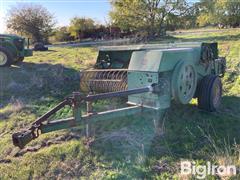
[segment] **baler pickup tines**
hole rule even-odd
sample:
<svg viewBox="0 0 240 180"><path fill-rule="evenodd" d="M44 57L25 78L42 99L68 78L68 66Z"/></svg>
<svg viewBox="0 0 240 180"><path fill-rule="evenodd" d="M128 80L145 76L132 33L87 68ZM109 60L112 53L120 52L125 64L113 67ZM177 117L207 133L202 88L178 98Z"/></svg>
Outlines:
<svg viewBox="0 0 240 180"><path fill-rule="evenodd" d="M114 92L118 91L127 90L127 70L125 69L108 69L104 70L93 70L81 71L80 74L80 91L86 93L90 92L93 93L97 93Z"/></svg>

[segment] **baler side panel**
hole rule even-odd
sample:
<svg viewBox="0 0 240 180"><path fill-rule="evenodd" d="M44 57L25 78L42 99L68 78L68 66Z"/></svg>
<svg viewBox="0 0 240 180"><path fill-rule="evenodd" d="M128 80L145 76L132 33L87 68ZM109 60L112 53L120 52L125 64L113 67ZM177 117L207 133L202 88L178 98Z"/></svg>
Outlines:
<svg viewBox="0 0 240 180"><path fill-rule="evenodd" d="M131 71L139 71L154 72L158 72L162 57L162 52L160 51L155 51L151 50L153 51L141 51L133 52L132 57L130 62L129 67L128 69Z"/></svg>
<svg viewBox="0 0 240 180"><path fill-rule="evenodd" d="M179 49L173 49L165 50L163 53L161 63L159 68L159 72L162 72L171 71L175 68L176 64L180 61L190 61L194 64L196 64L198 63L198 59L196 56L196 51L192 48L183 48Z"/></svg>
<svg viewBox="0 0 240 180"><path fill-rule="evenodd" d="M144 87L149 86L153 84L159 84L159 93L155 94L150 92L146 93L132 95L128 96L128 104L136 105L153 108L156 109L165 109L169 107L170 107L170 103L171 99L170 94L171 96L170 89L170 85L169 72L159 74L158 72L147 72L137 71L139 72L133 71L135 72L132 71L128 72L128 89L131 89Z"/></svg>

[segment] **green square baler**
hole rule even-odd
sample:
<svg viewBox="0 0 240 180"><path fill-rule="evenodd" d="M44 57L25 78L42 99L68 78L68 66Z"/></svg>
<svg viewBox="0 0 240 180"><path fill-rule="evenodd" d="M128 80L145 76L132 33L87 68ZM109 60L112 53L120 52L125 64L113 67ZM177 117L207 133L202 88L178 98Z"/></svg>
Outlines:
<svg viewBox="0 0 240 180"><path fill-rule="evenodd" d="M94 69L86 70L80 72L80 88L79 92L75 92L54 108L39 118L27 129L13 134L13 144L22 148L28 143L39 136L39 134L84 125L88 126L89 123L141 113L149 112L156 113L161 116L171 104L172 99L182 104L187 104L193 98L197 98L199 107L204 110L209 111L216 111L220 104L222 92L222 86L220 78L224 75L226 64L225 58L219 57L217 43L178 43L180 44L124 46L100 48L96 64ZM128 96L127 107L101 112L94 112L92 102L98 100L119 97ZM70 105L73 110L73 117L61 120L48 121L48 118L67 105ZM87 103L87 114L82 115L80 105Z"/></svg>

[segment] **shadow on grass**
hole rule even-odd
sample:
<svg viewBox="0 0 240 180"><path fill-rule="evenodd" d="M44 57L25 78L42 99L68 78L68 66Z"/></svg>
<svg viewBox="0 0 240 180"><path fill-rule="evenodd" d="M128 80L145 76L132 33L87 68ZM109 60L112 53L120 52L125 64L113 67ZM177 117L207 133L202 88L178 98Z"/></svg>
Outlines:
<svg viewBox="0 0 240 180"><path fill-rule="evenodd" d="M68 95L74 91L78 90L79 84L79 72L73 69L67 68L60 64L56 64L56 65L44 63L40 64L30 63L23 62L18 65L9 67L1 68L0 75L0 106L1 108L17 100L22 102L23 104L32 105L38 105L46 103L46 101L51 102L57 102L62 101L65 96Z"/></svg>
<svg viewBox="0 0 240 180"><path fill-rule="evenodd" d="M105 131L105 133L100 134L96 134L96 140L93 145L93 151L97 154L99 158L111 162L111 166L117 169L120 168L124 173L122 174L127 174L133 178L148 178L149 172L154 165L162 159L170 157L174 163L179 162L181 159L212 160L212 156L219 152L225 152L227 146L231 147L235 143L240 143L239 133L240 125L240 112L238 107L240 107L240 98L233 96L225 96L223 99L223 104L219 112L211 113L199 110L195 105L183 105L173 104L167 113L164 119L159 119L158 126L158 134L156 134L156 121L157 117L154 119L152 114L146 114L142 116L132 116L128 118L118 119L97 125L101 132ZM167 169L162 168L156 173L162 173Z"/></svg>
<svg viewBox="0 0 240 180"><path fill-rule="evenodd" d="M223 141L224 139L231 144L235 142L240 142L239 136L240 120L240 112L238 107L240 106L240 98L233 96L224 96L223 99L223 104L221 108L218 112L211 113L200 110L195 106L191 105L182 106L180 105L175 105L169 110L169 114L166 121L165 126L166 129L164 139L168 143L168 147L169 153L175 156L175 157L184 158L194 157L199 158L204 158L205 155L201 156L201 154L199 154L205 145L209 145L210 142L208 141L207 137L210 137L217 141ZM154 141L157 143L152 143L157 145L159 141ZM159 154L156 151L155 154ZM226 148L222 146L221 148Z"/></svg>

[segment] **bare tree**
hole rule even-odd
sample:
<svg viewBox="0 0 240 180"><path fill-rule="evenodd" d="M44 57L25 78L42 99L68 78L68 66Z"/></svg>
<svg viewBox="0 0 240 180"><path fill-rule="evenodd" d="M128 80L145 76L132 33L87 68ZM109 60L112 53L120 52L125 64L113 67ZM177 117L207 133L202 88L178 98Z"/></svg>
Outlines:
<svg viewBox="0 0 240 180"><path fill-rule="evenodd" d="M25 4L20 6L19 5L12 8L9 12L8 18L7 21L7 28L19 34L23 34L29 36L33 39L34 42L40 42L47 41L49 36L52 32L53 26L54 28L55 22L53 16L48 10L40 5Z"/></svg>

